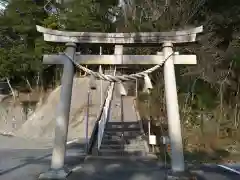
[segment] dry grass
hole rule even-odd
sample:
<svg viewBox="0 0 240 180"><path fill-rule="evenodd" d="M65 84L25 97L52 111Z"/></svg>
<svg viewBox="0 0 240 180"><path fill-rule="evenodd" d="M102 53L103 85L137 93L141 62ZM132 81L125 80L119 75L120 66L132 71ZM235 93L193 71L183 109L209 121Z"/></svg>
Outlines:
<svg viewBox="0 0 240 180"><path fill-rule="evenodd" d="M228 117L229 119L225 122L223 117L219 122L219 111L220 113L219 106L211 112L218 115L210 119L206 119L207 115L202 112L204 116L203 123L199 123L199 114L187 110L180 106L183 140L184 145L185 159L188 161L196 163L208 162L213 162L215 163L225 161L240 161L240 130L237 125L238 119L236 119L236 116ZM146 101L144 102L142 99L138 101L138 107L140 114L141 118L148 120L150 113L152 117L151 120L151 130L158 138L164 134L168 134L167 119L166 114L166 110L163 104L151 103L150 110L148 108ZM225 118L227 114L233 114L237 109L225 108L222 114ZM157 152L163 151L162 145L159 144L155 147ZM235 122L235 124L231 122Z"/></svg>

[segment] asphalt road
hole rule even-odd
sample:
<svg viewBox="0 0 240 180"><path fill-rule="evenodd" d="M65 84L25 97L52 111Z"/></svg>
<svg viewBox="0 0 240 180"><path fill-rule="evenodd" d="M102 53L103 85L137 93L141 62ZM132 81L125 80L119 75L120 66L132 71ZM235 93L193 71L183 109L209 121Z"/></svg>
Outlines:
<svg viewBox="0 0 240 180"><path fill-rule="evenodd" d="M216 165L205 165L201 167L201 169L203 172L203 176L208 180L238 180L240 179L240 175L236 173L230 171ZM235 169L235 170L240 168L240 166L236 166L234 169ZM230 166L232 165L229 165L227 166L233 169L233 167Z"/></svg>
<svg viewBox="0 0 240 180"><path fill-rule="evenodd" d="M1 147L0 150L0 180L16 180L18 179L35 180L39 173L48 169L50 164L49 161L48 156L51 155L51 145L47 143L33 141L25 140L21 138L11 137L6 137L0 136ZM40 157L39 161L35 160ZM43 158L45 162L43 164Z"/></svg>
<svg viewBox="0 0 240 180"><path fill-rule="evenodd" d="M40 173L45 172L50 168L51 160L51 154L52 152L51 143L47 142L40 142L27 140L19 138L12 137L4 137L0 136L0 143L5 145L0 148L0 180L36 180ZM83 162L84 152L84 144L80 142L78 144L74 143L68 146L67 153L66 162L66 166L70 168L70 169L74 167Z"/></svg>

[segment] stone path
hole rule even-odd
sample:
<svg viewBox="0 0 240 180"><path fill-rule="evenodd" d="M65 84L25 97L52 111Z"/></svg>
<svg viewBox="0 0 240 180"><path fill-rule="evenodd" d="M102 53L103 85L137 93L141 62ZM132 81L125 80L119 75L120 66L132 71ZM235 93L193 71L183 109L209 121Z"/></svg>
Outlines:
<svg viewBox="0 0 240 180"><path fill-rule="evenodd" d="M134 101L135 97L131 96L125 96L122 98L123 108L123 118L121 121L121 98L117 96L114 96L112 103L112 118L110 118L109 123L106 127L112 126L116 126L114 127L119 128L123 128L124 135L123 138L125 142L124 147L124 151L131 153L136 152L138 152L138 154L146 154L147 149L146 149L145 145L146 145L143 139L141 139L142 135L141 131L140 124L135 107L134 106ZM116 133L117 136L122 131L118 132L116 128L115 134Z"/></svg>
<svg viewBox="0 0 240 180"><path fill-rule="evenodd" d="M163 168L158 162L154 161L123 159L100 159L89 158L83 165L75 172L71 174L68 178L68 180L80 180L78 179L85 180L113 180L111 179L118 180L164 180L164 172Z"/></svg>
<svg viewBox="0 0 240 180"><path fill-rule="evenodd" d="M134 121L138 121L138 119L134 105L134 101L135 97L131 96L127 96L123 97L123 121L125 122L129 122L129 121L133 122ZM118 91L115 86L114 92L114 96L112 102L112 109L111 114L112 112L112 117L110 118L110 122L121 122L121 99L117 92L119 92Z"/></svg>
<svg viewBox="0 0 240 180"><path fill-rule="evenodd" d="M44 146L45 148L37 146L34 149L33 145L35 145L39 142L30 142L29 140L28 144L24 144L27 146L27 149L19 147L18 149L9 149L11 148L0 149L0 180L37 180L40 173L45 172L50 168L52 148ZM80 163L82 163L84 159L84 155L83 151L84 147L84 140L81 142L72 144L71 146L68 146L66 159L65 162L66 166L70 169L76 167ZM19 141L23 143L27 143L23 141ZM3 140L0 138L1 142Z"/></svg>

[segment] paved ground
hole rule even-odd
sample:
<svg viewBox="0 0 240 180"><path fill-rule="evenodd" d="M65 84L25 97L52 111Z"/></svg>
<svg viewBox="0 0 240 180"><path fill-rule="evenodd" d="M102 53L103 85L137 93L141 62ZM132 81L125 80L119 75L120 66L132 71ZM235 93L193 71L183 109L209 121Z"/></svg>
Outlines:
<svg viewBox="0 0 240 180"><path fill-rule="evenodd" d="M205 165L200 168L203 172L203 176L207 179L205 180L236 180L240 179L240 175L236 173L230 172L232 171L225 170L225 169L220 167L216 165Z"/></svg>
<svg viewBox="0 0 240 180"><path fill-rule="evenodd" d="M240 163L235 163L237 164L227 164L223 166L225 166L231 168L240 172ZM239 172L239 174L240 174L240 173Z"/></svg>
<svg viewBox="0 0 240 180"><path fill-rule="evenodd" d="M86 180L101 180L99 179L108 180L113 180L111 179L118 180L161 180L164 175L164 171L163 171L161 166L156 162L150 161L135 160L111 159L95 159L89 158L82 166L78 171L69 176L68 180L79 180L77 179Z"/></svg>
<svg viewBox="0 0 240 180"><path fill-rule="evenodd" d="M52 150L49 145L44 147L36 144L44 142L36 142L26 141L22 139L15 139L5 138L5 140L13 141L20 141L21 143L25 143L26 148L20 147L11 149L6 146L0 150L0 180L36 180L40 173L45 172L49 169L51 161L51 154ZM76 166L83 161L84 154L83 149L84 151L84 144L80 142L77 144L75 143L69 146L67 152L66 163L67 167L72 168ZM32 148L35 144L37 148ZM1 137L1 141L3 140ZM10 141L9 144L10 147Z"/></svg>
<svg viewBox="0 0 240 180"><path fill-rule="evenodd" d="M134 121L138 121L138 119L134 106L133 102L135 98L136 97L130 96L124 96L122 102L123 100L123 121L125 122L129 122L129 121L133 122ZM118 92L117 87L116 85L115 87L113 95L114 94L113 100L111 105L112 109L111 112L112 116L110 119L110 121L115 122L121 122L121 99L117 92Z"/></svg>
<svg viewBox="0 0 240 180"><path fill-rule="evenodd" d="M123 97L123 112L124 122L133 121L137 121L140 119L138 119L134 105L134 101L135 97L131 96L125 96L127 97Z"/></svg>
<svg viewBox="0 0 240 180"><path fill-rule="evenodd" d="M145 160L117 159L96 159L90 158L84 162L83 154L82 152L83 146L79 144L77 146L76 144L68 148L66 161L68 168L74 168L75 170L68 178L68 180L101 180L112 180L113 178L116 180L163 180L165 176L166 171L162 164L152 160L150 161ZM50 163L51 153L51 149L19 149L9 150L8 148L0 150L0 180L17 180L21 179L32 180L36 180L39 174L48 170ZM209 180L238 180L240 176L234 173L232 173L214 165L207 165L202 167L199 169L204 170L204 176Z"/></svg>
<svg viewBox="0 0 240 180"><path fill-rule="evenodd" d="M153 160L149 160L119 159L99 159L89 158L80 167L77 171L71 174L68 178L70 180L76 180L80 179L85 180L113 180L111 179L118 180L165 180L167 169L162 165L163 164ZM240 175L227 171L222 168L215 165L204 165L195 169L202 178L206 180L239 180Z"/></svg>

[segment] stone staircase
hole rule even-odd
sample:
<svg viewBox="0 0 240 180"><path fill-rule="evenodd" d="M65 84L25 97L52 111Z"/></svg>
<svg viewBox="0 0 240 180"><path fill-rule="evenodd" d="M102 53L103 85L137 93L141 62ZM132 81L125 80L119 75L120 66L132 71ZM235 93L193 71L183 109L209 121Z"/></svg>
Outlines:
<svg viewBox="0 0 240 180"><path fill-rule="evenodd" d="M94 155L102 156L107 157L105 156L116 157L142 157L147 155L147 151L146 149L144 140L142 138L143 134L141 132L140 123L137 121L130 121L126 122L108 122L106 126L101 146L99 151L98 152L95 145Z"/></svg>
<svg viewBox="0 0 240 180"><path fill-rule="evenodd" d="M136 111L134 105L134 97L126 96L121 98L117 93L116 87L114 90L116 94L114 95L111 103L111 107L110 116L105 128L101 145L99 151L97 148L97 140L95 141L96 143L92 150L92 155L105 158L106 157L125 157L129 158L130 157L134 159L145 158L148 154L148 146L144 138L144 134L141 128L140 122L136 114Z"/></svg>

